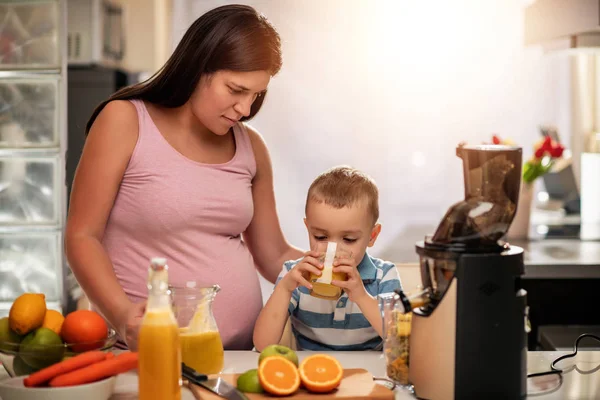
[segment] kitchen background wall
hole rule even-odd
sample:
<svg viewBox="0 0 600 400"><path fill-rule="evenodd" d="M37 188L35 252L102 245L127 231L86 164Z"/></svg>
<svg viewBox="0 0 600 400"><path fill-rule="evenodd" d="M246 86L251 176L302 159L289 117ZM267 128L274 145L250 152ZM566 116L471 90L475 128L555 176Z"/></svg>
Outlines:
<svg viewBox="0 0 600 400"><path fill-rule="evenodd" d="M382 234L371 253L382 254L403 231L424 229L418 235L427 233L426 226L437 223L450 205L462 197L462 166L453 149L461 141L476 143L489 140L493 132L509 137L524 147L524 157L532 156L531 147L540 137L539 124L555 124L568 143L569 114L564 106L569 100L569 59L546 53L539 47L525 48L523 44L523 10L528 2L521 0L431 0L427 1L305 0L254 0L237 2L251 5L267 16L277 28L283 40L284 67L271 82L265 106L251 124L261 132L269 146L274 168L275 190L281 224L287 237L293 244L306 248L308 243L303 221L306 190L317 174L336 164L350 164L372 175L380 186ZM214 0L173 0L173 41L175 45L193 20L210 9L234 1ZM408 253L401 261L417 261L416 254ZM272 287L263 281L265 300Z"/></svg>

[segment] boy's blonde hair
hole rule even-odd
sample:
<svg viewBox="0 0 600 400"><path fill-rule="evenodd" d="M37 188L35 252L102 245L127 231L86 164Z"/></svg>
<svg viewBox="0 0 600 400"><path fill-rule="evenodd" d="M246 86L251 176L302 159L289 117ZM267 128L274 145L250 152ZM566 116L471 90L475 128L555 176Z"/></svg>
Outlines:
<svg viewBox="0 0 600 400"><path fill-rule="evenodd" d="M320 174L312 183L308 191L305 212L307 211L309 202L314 201L320 203L324 203L335 208L340 208L349 207L365 200L367 201L368 210L372 216L374 225L378 221L379 215L379 203L378 205L379 192L374 180L366 174L354 168L347 166L336 166Z"/></svg>

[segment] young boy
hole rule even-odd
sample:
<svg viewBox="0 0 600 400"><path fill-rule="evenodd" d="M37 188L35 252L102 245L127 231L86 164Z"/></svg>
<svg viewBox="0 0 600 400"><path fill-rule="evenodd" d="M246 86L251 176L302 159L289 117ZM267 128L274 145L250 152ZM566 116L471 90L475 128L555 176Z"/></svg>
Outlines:
<svg viewBox="0 0 600 400"><path fill-rule="evenodd" d="M306 204L304 221L308 231L311 249L315 249L318 242L336 242L352 253L351 258L338 258L333 265L333 272L347 273L347 281L332 280L332 284L343 289L341 297L334 301L321 299L310 296L311 285L308 278L311 273L320 275L323 267L319 259L322 254L309 250L302 259L286 262L277 280L273 293L259 315L255 326L253 339L256 349L260 351L269 345L279 343L288 317L291 317L292 329L299 349L320 351L335 350L368 350L381 349L383 324L377 298L379 294L392 292L401 286L395 265L372 257L366 253L366 249L373 246L381 230L379 222L378 188L370 177L353 168L341 166L329 170L319 175L309 188Z"/></svg>

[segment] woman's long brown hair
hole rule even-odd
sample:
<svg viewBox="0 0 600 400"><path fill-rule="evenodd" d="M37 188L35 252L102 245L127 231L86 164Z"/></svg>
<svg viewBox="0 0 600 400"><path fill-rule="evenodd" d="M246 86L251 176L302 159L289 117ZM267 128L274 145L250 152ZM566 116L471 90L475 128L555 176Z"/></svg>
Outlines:
<svg viewBox="0 0 600 400"><path fill-rule="evenodd" d="M226 5L212 10L199 17L189 28L171 56L163 67L147 81L123 88L101 103L94 111L86 126L86 136L98 115L110 101L139 99L168 108L180 107L187 102L198 84L202 75L224 70L243 72L264 70L274 75L281 69L282 61L280 37L268 20L251 7L242 5ZM241 118L242 122L251 119L260 109L264 101L265 95L257 97L251 107L250 116Z"/></svg>

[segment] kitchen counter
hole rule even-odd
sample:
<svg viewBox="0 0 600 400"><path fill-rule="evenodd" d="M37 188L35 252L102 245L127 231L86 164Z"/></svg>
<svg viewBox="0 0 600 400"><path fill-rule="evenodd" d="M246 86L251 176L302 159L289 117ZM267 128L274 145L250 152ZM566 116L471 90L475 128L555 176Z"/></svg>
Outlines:
<svg viewBox="0 0 600 400"><path fill-rule="evenodd" d="M585 241L573 239L544 239L535 241L512 241L511 243L524 249L525 272L524 279L600 279L600 241Z"/></svg>
<svg viewBox="0 0 600 400"><path fill-rule="evenodd" d="M528 379L528 393L537 393L528 397L546 400L580 400L600 398L600 351L580 351L575 358L564 360L557 366L566 370L561 382L557 375ZM364 368L368 370L375 376L385 376L385 362L381 352L335 352L333 354L345 368ZM225 356L224 373L240 373L252 368L256 368L258 353L250 351L226 351ZM118 376L116 388L111 400L137 399L137 375L131 372ZM528 352L528 373L548 371L550 364L555 358L567 352ZM399 389L396 393L396 400L415 399L411 394ZM184 389L182 395L182 400L195 400L189 390ZM300 360L311 352L298 352ZM6 378L3 368L0 372L0 379Z"/></svg>
<svg viewBox="0 0 600 400"><path fill-rule="evenodd" d="M385 377L385 361L382 352L334 352L333 354L345 368L365 368L375 376L380 377ZM226 351L225 354L223 373L241 373L253 368L257 367L259 353L252 351ZM133 373L119 375L117 382L115 394L111 398L111 400L121 400L137 398L129 396L137 394L137 375ZM182 391L182 400L194 400L194 397L187 388ZM415 399L412 395L405 394L408 397L402 397L403 393L399 392L395 399ZM300 361L312 352L303 351L299 351L298 354Z"/></svg>
<svg viewBox="0 0 600 400"><path fill-rule="evenodd" d="M525 274L523 279L600 279L600 241L586 241L577 239L557 238L546 238L533 240L515 240L509 242L524 249ZM398 235L393 240L385 249L373 255L397 263L418 263L419 259L415 249L415 243L424 239L425 234L430 234L435 230L435 226L422 225L408 227Z"/></svg>

